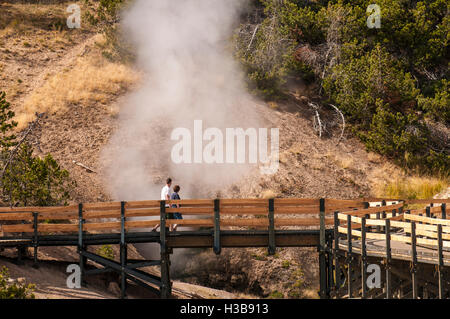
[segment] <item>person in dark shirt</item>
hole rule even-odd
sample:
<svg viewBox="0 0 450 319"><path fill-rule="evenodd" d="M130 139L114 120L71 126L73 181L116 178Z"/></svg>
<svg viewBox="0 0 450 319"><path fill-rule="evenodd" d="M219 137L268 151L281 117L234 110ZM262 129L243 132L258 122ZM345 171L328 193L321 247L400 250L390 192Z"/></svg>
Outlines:
<svg viewBox="0 0 450 319"><path fill-rule="evenodd" d="M180 187L179 185L175 185L173 189L173 193L171 195L170 199L173 200L179 200L181 199L179 195ZM169 218L172 219L182 219L182 217L181 213L176 212L169 215ZM172 204L171 207L174 208L178 208L181 206L178 204ZM176 224L175 223L172 230L175 231L178 225Z"/></svg>

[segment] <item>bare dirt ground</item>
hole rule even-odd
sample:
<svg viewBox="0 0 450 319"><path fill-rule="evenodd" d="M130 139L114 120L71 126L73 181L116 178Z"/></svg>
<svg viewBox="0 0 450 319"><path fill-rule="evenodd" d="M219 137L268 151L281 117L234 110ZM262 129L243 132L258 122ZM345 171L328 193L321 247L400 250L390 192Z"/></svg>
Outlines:
<svg viewBox="0 0 450 319"><path fill-rule="evenodd" d="M334 138L319 138L313 130L311 109L299 99L301 95L307 95L307 88L301 87L297 95L299 106L291 101L280 103L260 103L256 106L272 126L280 128L280 167L276 175L270 176L254 175L243 177L241 182L231 186L222 193L222 197L312 197L353 198L372 194L373 185L394 175L401 176L401 170L378 155L366 152L362 144L354 138L347 136L338 144ZM66 30L60 26L65 22L65 9L70 2L50 1L44 5L0 0L0 89L6 90L8 99L18 116L23 109L25 101L56 75L70 71L81 57L101 59L101 48L96 44L98 39L96 32L88 27L77 30ZM277 251L276 256L267 256L265 249L226 249L220 256L216 256L210 251L189 251L173 257L175 286L179 298L199 297L210 298L244 298L250 296L280 298L316 298L318 289L317 272L317 255L314 249L289 248ZM37 154L42 156L50 153L67 170L79 186L70 193L74 203L106 201L111 199L105 189L105 181L101 175L102 164L99 159L101 150L117 127L118 123L115 110L120 109L121 99L132 87L111 92L101 92L101 85L94 93L102 93L101 99L88 99L77 101L58 111L47 112L30 138ZM92 280L87 288L74 291L67 288L65 267L78 259L74 248L43 248L38 258L45 260L37 270L32 268L28 260L24 266L17 266L13 262L14 251L6 250L1 254L0 264L8 266L13 278L25 277L27 281L37 284L36 297L41 298L117 298L117 289L108 291L111 282L116 282L117 278L102 277ZM130 290L130 297L153 298L147 293L136 288ZM74 164L75 160L93 169L94 173ZM197 285L205 285L216 289L207 288ZM68 83L60 83L62 88Z"/></svg>

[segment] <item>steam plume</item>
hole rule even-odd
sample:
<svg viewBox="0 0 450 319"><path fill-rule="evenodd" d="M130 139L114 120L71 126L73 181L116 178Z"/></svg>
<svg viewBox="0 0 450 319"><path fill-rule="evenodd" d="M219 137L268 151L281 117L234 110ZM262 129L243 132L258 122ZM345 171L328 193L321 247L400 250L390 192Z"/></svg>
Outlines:
<svg viewBox="0 0 450 319"><path fill-rule="evenodd" d="M137 65L145 75L140 88L126 98L119 115L119 127L102 153L103 160L106 164L105 176L111 195L118 200L159 199L163 178L170 175L176 184L180 184L182 198L211 196L211 192L238 180L252 169L251 165L237 164L176 164L171 161L171 149L176 142L170 139L171 131L179 126L193 130L194 120L203 120L203 128L216 127L225 132L225 128L264 127L262 119L258 116L255 104L246 91L238 68L230 53L229 40L243 1L231 0L138 0L124 13L123 22L125 33L137 50Z"/></svg>

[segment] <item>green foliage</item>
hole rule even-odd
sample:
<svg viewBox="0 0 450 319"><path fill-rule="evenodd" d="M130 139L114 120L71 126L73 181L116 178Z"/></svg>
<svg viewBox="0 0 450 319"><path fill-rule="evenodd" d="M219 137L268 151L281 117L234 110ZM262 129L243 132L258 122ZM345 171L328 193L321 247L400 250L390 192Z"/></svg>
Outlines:
<svg viewBox="0 0 450 319"><path fill-rule="evenodd" d="M10 147L17 145L15 141L16 136L10 132L16 127L18 123L13 120L15 113L10 110L10 104L6 100L6 93L1 91L0 92L0 146L2 153L8 151Z"/></svg>
<svg viewBox="0 0 450 319"><path fill-rule="evenodd" d="M448 67L450 23L450 2L443 0L380 0L375 3L381 7L381 28L368 29L366 22L369 14L366 10L373 0L336 0L308 2L293 0L261 0L264 10L263 20L251 46L249 36L238 37L238 56L248 72L249 78L262 96L282 94L286 79L291 75L301 76L310 83L313 71L316 80L323 89L321 93L325 102L333 103L343 112L354 133L364 141L367 148L394 159L406 168L421 172L447 176L450 170L448 146L431 133L429 125L434 125L432 121L438 121L449 127L450 117ZM280 38L286 46L276 45L284 54L267 50L280 42ZM245 34L242 25L239 34Z"/></svg>
<svg viewBox="0 0 450 319"><path fill-rule="evenodd" d="M103 56L110 60L115 61L130 62L134 57L129 44L125 39L121 37L120 31L118 25L120 11L127 5L133 1L129 0L102 0L98 1L90 0L85 0L85 4L86 8L84 16L90 24L97 27L104 34L106 41L102 46L103 52Z"/></svg>
<svg viewBox="0 0 450 319"><path fill-rule="evenodd" d="M282 268L288 269L290 266L290 262L287 260L285 260L283 261L281 267L282 265Z"/></svg>
<svg viewBox="0 0 450 319"><path fill-rule="evenodd" d="M0 299L34 299L35 297L33 293L35 286L34 284L30 284L26 285L26 284L13 283L9 283L9 273L7 268L4 265L0 271Z"/></svg>
<svg viewBox="0 0 450 319"><path fill-rule="evenodd" d="M104 25L116 22L119 12L123 5L128 0L103 0L97 1L89 0L85 0L85 4L87 9L85 16L91 24L96 25Z"/></svg>
<svg viewBox="0 0 450 319"><path fill-rule="evenodd" d="M26 205L43 206L66 205L69 198L69 189L75 186L75 182L70 179L68 171L62 169L49 153L43 159L33 156L33 149L26 141L22 141L20 146L16 140L16 136L12 132L17 123L13 120L14 114L10 109L10 105L6 100L5 94L0 91L0 138L1 156L0 160L1 168L1 174L0 178L2 189L1 196L3 201L15 205L28 206Z"/></svg>
<svg viewBox="0 0 450 319"><path fill-rule="evenodd" d="M108 259L112 259L112 261L115 257L114 250L113 250L111 245L103 245L97 250L97 254L103 257Z"/></svg>
<svg viewBox="0 0 450 319"><path fill-rule="evenodd" d="M32 148L29 144L23 143L19 148L14 159L8 167L3 176L3 194L9 202L23 206L31 205L34 206L44 206L67 205L67 200L70 198L68 190L76 185L70 180L68 171L61 168L51 155L49 154L42 159L38 157L34 157Z"/></svg>
<svg viewBox="0 0 450 319"><path fill-rule="evenodd" d="M380 104L389 104L391 109L405 112L415 108L418 91L410 74L404 72L398 62L378 44L373 50L358 58L349 58L347 64L339 64L335 66L324 80L324 88L332 100L339 105L341 109L351 122L366 125L371 122L372 118ZM347 47L343 50L346 55Z"/></svg>
<svg viewBox="0 0 450 319"><path fill-rule="evenodd" d="M269 296L270 299L282 299L284 298L284 294L283 293L276 290L272 292L271 292Z"/></svg>
<svg viewBox="0 0 450 319"><path fill-rule="evenodd" d="M267 99L277 97L281 92L281 86L285 83L285 79L296 64L293 58L293 54L295 47L295 42L289 36L290 30L283 26L283 22L279 18L278 12L286 10L284 3L267 0L260 0L265 6L263 20L258 25L251 28L244 25L241 26L235 37L236 49L235 55L241 62L248 76L248 81L249 87L254 93L258 94Z"/></svg>
<svg viewBox="0 0 450 319"><path fill-rule="evenodd" d="M445 79L438 82L437 87L434 92L434 97L429 98L425 97L419 97L418 102L419 108L432 118L437 121L441 121L445 124L450 125L450 94L449 96L450 88L449 81Z"/></svg>

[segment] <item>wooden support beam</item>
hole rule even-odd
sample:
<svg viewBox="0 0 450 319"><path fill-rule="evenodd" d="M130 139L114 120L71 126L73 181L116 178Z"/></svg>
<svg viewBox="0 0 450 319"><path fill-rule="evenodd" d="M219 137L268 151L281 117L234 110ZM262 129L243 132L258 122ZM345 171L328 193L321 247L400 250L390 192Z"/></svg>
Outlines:
<svg viewBox="0 0 450 319"><path fill-rule="evenodd" d="M361 283L362 299L365 299L367 296L367 288L366 284L367 278L367 260L366 239L366 218L364 217L362 218L361 229L361 277L362 275Z"/></svg>
<svg viewBox="0 0 450 319"><path fill-rule="evenodd" d="M347 255L347 262L348 270L347 268L348 274L348 298L352 298L352 262L353 258L352 251L352 232L351 221L351 217L349 214L347 217L347 250L348 248Z"/></svg>
<svg viewBox="0 0 450 319"><path fill-rule="evenodd" d="M392 289L391 266L391 258L392 260L391 251L391 243L390 224L390 220L386 218L385 223L386 247L386 265L385 263L386 269L386 299L391 299L392 297L391 291Z"/></svg>
<svg viewBox="0 0 450 319"><path fill-rule="evenodd" d="M417 271L417 250L416 243L417 245L416 230L416 223L412 221L411 226L411 269L412 283L413 299L417 299L418 295Z"/></svg>
<svg viewBox="0 0 450 319"><path fill-rule="evenodd" d="M127 247L126 240L125 235L126 237L125 222L125 204L126 204L123 200L121 203L121 232L120 249L120 253L121 275L121 299L122 299L126 298L127 278L127 276L125 272L125 269L127 265Z"/></svg>

